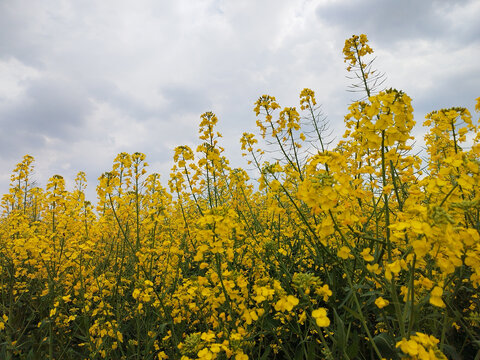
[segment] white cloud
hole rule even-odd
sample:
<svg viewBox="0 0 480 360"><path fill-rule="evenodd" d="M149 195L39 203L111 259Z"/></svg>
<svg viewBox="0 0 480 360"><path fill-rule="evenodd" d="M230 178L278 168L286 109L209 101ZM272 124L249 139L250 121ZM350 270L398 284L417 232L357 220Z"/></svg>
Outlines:
<svg viewBox="0 0 480 360"><path fill-rule="evenodd" d="M0 82L0 102L5 104L10 102L19 97L23 94L26 88L26 83L39 77L39 71L22 63L15 58L11 57L4 60L0 60L0 76L2 80Z"/></svg>

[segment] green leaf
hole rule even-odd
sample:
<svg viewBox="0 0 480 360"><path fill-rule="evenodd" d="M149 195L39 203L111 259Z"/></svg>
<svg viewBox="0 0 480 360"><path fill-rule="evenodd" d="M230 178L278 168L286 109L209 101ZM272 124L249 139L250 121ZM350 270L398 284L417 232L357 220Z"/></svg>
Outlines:
<svg viewBox="0 0 480 360"><path fill-rule="evenodd" d="M347 354L350 359L357 359L359 354L360 347L359 346L360 336L358 333L354 332L352 334L351 340L352 338L352 343L348 346L345 348Z"/></svg>
<svg viewBox="0 0 480 360"><path fill-rule="evenodd" d="M359 313L355 311L346 306L343 306L344 309L348 312L354 317L358 320L362 321L362 317L358 314Z"/></svg>
<svg viewBox="0 0 480 360"><path fill-rule="evenodd" d="M377 335L372 338L383 357L388 358L394 360L399 359L396 350L395 346L395 342L391 335L390 335L386 333L381 333Z"/></svg>
<svg viewBox="0 0 480 360"><path fill-rule="evenodd" d="M269 358L269 356L271 351L271 347L266 347L266 350L265 351L259 359L260 360L270 359Z"/></svg>
<svg viewBox="0 0 480 360"><path fill-rule="evenodd" d="M342 353L346 345L348 340L346 337L346 335L344 323L337 313L336 309L333 309L334 313L335 325L336 331L335 329L335 334L334 336L337 343L337 346L340 350Z"/></svg>

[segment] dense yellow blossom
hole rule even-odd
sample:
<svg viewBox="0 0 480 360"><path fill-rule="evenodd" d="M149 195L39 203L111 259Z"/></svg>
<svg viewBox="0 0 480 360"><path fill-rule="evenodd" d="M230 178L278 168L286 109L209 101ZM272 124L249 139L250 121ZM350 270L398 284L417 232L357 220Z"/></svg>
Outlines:
<svg viewBox="0 0 480 360"><path fill-rule="evenodd" d="M344 56L347 67L362 79L363 98L346 108L344 137L335 146L329 140L313 89L302 89L298 106L281 107L274 96L262 95L253 105L260 137L244 132L239 148L249 160L249 169L232 168L221 145L222 135L216 130L219 120L212 111L200 115L198 147L178 146L173 151L173 168L164 183L159 174L149 172L145 154L124 152L115 157L112 168L98 177L96 204L86 199L86 175L80 171L71 190L62 175L53 175L43 188L35 182L34 158L27 154L13 170L9 192L2 197L0 226L0 353L7 358L124 359L205 359L310 358L347 359L366 358L445 359L443 352L467 359L477 357L480 332L480 219L480 134L477 122L465 107L435 110L426 115L425 152L419 155L412 151L414 121L411 97L395 88L378 92L368 86L375 72L369 57L373 52L365 35L355 35L345 41ZM475 108L480 112L480 97Z"/></svg>

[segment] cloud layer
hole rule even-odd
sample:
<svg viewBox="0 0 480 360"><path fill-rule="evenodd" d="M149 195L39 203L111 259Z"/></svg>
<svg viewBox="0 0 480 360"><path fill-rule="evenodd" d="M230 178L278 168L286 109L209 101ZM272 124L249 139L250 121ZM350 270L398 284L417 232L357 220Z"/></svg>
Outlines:
<svg viewBox="0 0 480 360"><path fill-rule="evenodd" d="M167 178L173 150L176 145L196 143L198 118L202 112L213 110L220 119L219 130L224 134L223 145L234 163L241 165L238 141L242 131L254 131L255 118L252 108L257 97L265 93L276 96L283 106L296 106L298 94L304 86L314 89L338 138L343 130L342 118L353 95L345 91L349 83L346 79L341 51L345 39L355 33L367 33L377 56L376 66L388 74L385 86L403 89L414 99L417 120L420 124L425 113L434 109L457 105L472 108L474 99L478 97L480 45L479 1L323 1L303 0L233 1L209 0L192 2L142 0L135 3L120 1L55 1L7 0L0 3L0 176L0 193L8 191L9 173L27 152L36 158L36 177L42 185L54 174L61 173L70 183L78 171L87 171L90 196L94 196L96 178L111 167L112 160L119 151L144 151L152 168Z"/></svg>

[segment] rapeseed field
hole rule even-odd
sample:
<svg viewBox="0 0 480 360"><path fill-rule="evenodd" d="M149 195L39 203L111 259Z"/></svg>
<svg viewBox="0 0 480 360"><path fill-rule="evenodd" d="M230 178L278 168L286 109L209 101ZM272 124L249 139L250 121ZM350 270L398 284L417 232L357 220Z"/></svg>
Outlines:
<svg viewBox="0 0 480 360"><path fill-rule="evenodd" d="M259 134L243 133L240 146L255 172L231 167L221 145L221 135L216 131L217 117L210 111L201 116L198 147L179 146L173 151L174 166L163 186L159 174L150 174L144 153L118 154L111 170L101 175L97 186L98 202L92 203L85 198L86 176L79 172L73 190L66 189L64 178L55 174L44 188L36 187L32 177L34 157L26 155L12 173L10 192L2 197L0 225L0 359L9 359L353 359L480 359L480 134L477 122L465 107L443 109L430 112L424 121L426 150L418 155L412 151L414 119L410 96L399 90L380 90L382 77L375 71L366 35L347 38L343 51L348 73L359 82L352 84L361 98L350 105L345 116L346 132L340 142L333 145L313 91L305 88L300 94L299 107L281 107L273 96L262 95L254 105ZM480 112L480 97L475 108Z"/></svg>

